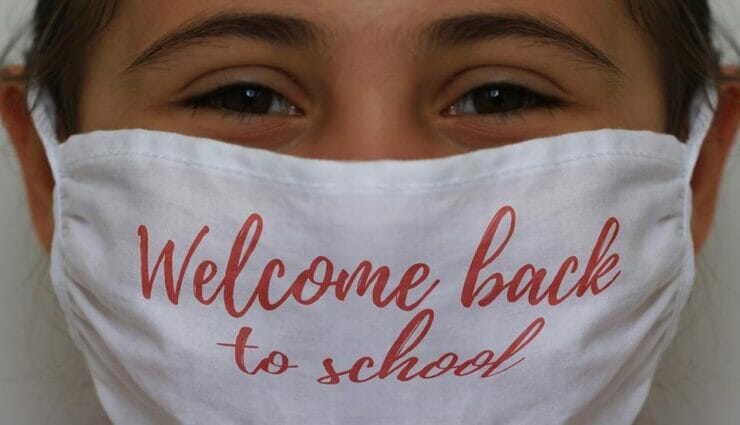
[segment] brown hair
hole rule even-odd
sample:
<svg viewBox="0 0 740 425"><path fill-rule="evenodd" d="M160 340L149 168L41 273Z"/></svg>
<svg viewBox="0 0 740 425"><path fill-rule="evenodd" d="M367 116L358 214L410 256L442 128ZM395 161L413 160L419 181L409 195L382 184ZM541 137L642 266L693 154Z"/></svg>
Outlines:
<svg viewBox="0 0 740 425"><path fill-rule="evenodd" d="M654 42L664 77L668 117L665 127L668 132L682 139L686 136L690 102L694 94L705 87L707 83L717 85L722 79L719 56L713 45L712 35L713 23L707 0L626 0L627 6L634 19ZM116 7L116 0L38 0L33 21L33 34L31 48L25 53L26 73L22 78L26 81L36 81L49 92L55 104L58 120L57 132L62 139L76 132L78 120L78 107L81 82L84 78L86 54L96 33L106 26Z"/></svg>

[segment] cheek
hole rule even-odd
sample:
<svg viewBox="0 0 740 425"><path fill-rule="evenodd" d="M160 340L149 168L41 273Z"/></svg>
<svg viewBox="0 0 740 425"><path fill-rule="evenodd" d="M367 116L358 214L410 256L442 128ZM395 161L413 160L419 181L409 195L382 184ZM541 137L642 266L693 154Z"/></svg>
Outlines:
<svg viewBox="0 0 740 425"><path fill-rule="evenodd" d="M141 127L142 121L147 115L147 110L141 102L146 100L141 96L133 96L133 88L124 88L117 85L115 79L100 78L100 76L112 75L109 70L89 72L90 77L85 81L81 90L78 106L78 130L83 133L95 130L108 130L137 127Z"/></svg>
<svg viewBox="0 0 740 425"><path fill-rule="evenodd" d="M656 87L645 87L640 90L634 90L620 96L608 111L609 117L604 119L612 122L614 127L635 130L647 130L660 133L667 132L666 124L666 106L663 97L663 91Z"/></svg>
<svg viewBox="0 0 740 425"><path fill-rule="evenodd" d="M643 43L636 41L634 51L627 62L628 84L627 89L621 103L625 118L635 127L631 128L652 130L658 132L667 132L670 130L666 127L668 113L667 108L667 99L669 95L665 90L665 75L659 62L657 55L653 54L651 49Z"/></svg>
<svg viewBox="0 0 740 425"><path fill-rule="evenodd" d="M108 72L103 65L91 60L87 72L87 76L81 87L78 105L78 131L83 133L95 130L103 130L116 128L119 120L124 104L117 90L109 85L103 77Z"/></svg>
<svg viewBox="0 0 740 425"><path fill-rule="evenodd" d="M669 132L666 127L667 117L665 82L666 75L661 64L661 53L651 36L642 29L626 9L625 0L618 0L608 3L612 5L611 14L614 24L610 26L610 33L606 32L606 28L601 30L608 49L615 62L619 63L625 77L620 82L610 81L615 97L607 100L613 107L612 113L622 128L660 132ZM616 38L613 34L620 34Z"/></svg>

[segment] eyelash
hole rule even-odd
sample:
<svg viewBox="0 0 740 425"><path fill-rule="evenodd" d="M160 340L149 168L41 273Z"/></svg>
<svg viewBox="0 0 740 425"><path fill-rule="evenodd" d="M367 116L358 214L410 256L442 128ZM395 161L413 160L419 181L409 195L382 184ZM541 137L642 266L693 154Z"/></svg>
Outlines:
<svg viewBox="0 0 740 425"><path fill-rule="evenodd" d="M276 101L289 107L288 113L276 115L302 115L302 111L291 104L289 100L274 90L261 84L255 83L235 83L223 86L209 92L191 97L184 100L183 104L193 110L193 113L202 108L215 109L223 111L225 115L234 115L243 118L259 116L270 115L269 109L272 109L272 103ZM247 90L263 95L267 94L267 99L270 103L269 108L267 113L252 113L243 111L248 108L238 110L224 105L236 99L228 99L228 96L237 94L243 100Z"/></svg>
<svg viewBox="0 0 740 425"><path fill-rule="evenodd" d="M506 82L485 84L467 92L452 105L440 112L446 116L474 115L493 116L503 121L515 116L521 116L523 111L545 109L552 115L553 110L564 106L564 102L556 97L541 94L522 86ZM193 113L202 108L215 109L223 111L225 115L233 115L243 118L268 115L285 115L292 116L304 114L301 110L291 104L289 100L274 90L258 83L235 83L220 87L212 91L185 99L182 104L192 109ZM231 100L227 96L237 94L242 97L246 94L246 90L251 90L253 94L268 94L267 100L271 102L277 101L289 106L289 112L280 114L260 113L243 112L246 108L239 110L225 106ZM460 105L472 104L477 108L475 96L486 93L488 95L500 95L502 92L512 94L520 97L518 107L498 112L480 113L459 113ZM271 104L269 109L273 109Z"/></svg>
<svg viewBox="0 0 740 425"><path fill-rule="evenodd" d="M562 108L565 104L562 100L556 97L542 94L516 84L505 82L490 83L479 86L467 92L461 97L454 104L442 111L443 115L447 116L476 115L493 116L503 121L515 116L520 116L524 111L531 110L546 109L548 113L552 114L553 110L558 108ZM474 97L478 94L484 93L500 95L502 92L510 95L515 94L520 97L521 104L516 107L510 109L497 112L481 113L460 113L457 107L462 104L476 103Z"/></svg>

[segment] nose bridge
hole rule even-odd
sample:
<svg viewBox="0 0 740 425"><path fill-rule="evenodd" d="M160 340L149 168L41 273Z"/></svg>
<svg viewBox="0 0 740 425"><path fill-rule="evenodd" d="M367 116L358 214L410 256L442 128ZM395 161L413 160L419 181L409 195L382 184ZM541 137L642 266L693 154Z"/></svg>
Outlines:
<svg viewBox="0 0 740 425"><path fill-rule="evenodd" d="M407 39L406 25L409 16L390 17L385 13L380 15L366 14L362 25L353 24L341 29L346 36L338 42L324 71L320 109L310 131L290 148L298 155L329 159L360 160L393 159L417 159L441 157L467 151L435 131L434 118L424 103L429 97L419 91L422 84L417 74L419 65L407 54L413 47ZM384 7L395 3L387 1ZM359 3L351 3L355 8Z"/></svg>
<svg viewBox="0 0 740 425"><path fill-rule="evenodd" d="M401 111L395 115L390 111L368 104L364 104L344 110L341 118L330 119L321 135L312 142L317 153L321 156L357 160L392 159L418 159L445 156L456 152L453 146L441 142L432 131L412 116L411 111Z"/></svg>
<svg viewBox="0 0 740 425"><path fill-rule="evenodd" d="M317 130L306 142L310 147L312 156L330 159L363 160L388 159L421 159L448 156L465 150L437 136L429 120L416 102L415 95L409 85L408 79L389 73L370 75L369 70L365 68L364 75L355 75L351 78L337 78L335 88L331 94L330 105Z"/></svg>

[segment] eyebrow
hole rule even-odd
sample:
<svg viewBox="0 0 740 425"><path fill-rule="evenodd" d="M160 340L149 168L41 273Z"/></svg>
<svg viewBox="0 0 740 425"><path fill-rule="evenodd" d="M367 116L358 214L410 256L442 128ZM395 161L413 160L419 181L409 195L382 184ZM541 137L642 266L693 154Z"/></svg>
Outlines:
<svg viewBox="0 0 740 425"><path fill-rule="evenodd" d="M450 17L435 22L422 32L422 37L428 49L439 50L495 39L507 37L520 37L533 39L562 48L572 53L581 60L594 65L617 77L623 77L624 73L606 54L589 41L551 19L534 17L526 14L518 13L514 14L472 14Z"/></svg>
<svg viewBox="0 0 740 425"><path fill-rule="evenodd" d="M178 51L217 39L235 37L267 42L300 49L316 49L327 43L327 31L313 23L300 17L261 13L244 14L226 14L190 20L177 29L161 38L141 53L123 72L129 73L164 60ZM552 20L537 18L524 14L507 14L476 13L445 18L436 21L420 32L423 47L436 51L507 37L520 37L534 39L565 49L587 63L593 64L615 76L624 76L623 71L602 51L585 39Z"/></svg>
<svg viewBox="0 0 740 425"><path fill-rule="evenodd" d="M164 61L166 57L186 48L218 39L233 37L263 41L271 43L284 45L288 47L310 49L317 48L323 41L324 37L320 28L308 21L300 18L281 15L259 13L259 14L218 15L210 17L190 20L177 29L161 38L145 50L125 69L123 73L128 73L154 63Z"/></svg>

